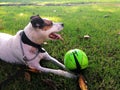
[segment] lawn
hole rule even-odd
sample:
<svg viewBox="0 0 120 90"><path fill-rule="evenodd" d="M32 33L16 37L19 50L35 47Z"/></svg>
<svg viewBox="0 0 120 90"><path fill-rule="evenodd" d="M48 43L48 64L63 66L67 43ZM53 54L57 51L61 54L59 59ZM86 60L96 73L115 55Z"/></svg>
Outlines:
<svg viewBox="0 0 120 90"><path fill-rule="evenodd" d="M46 6L31 6L0 6L0 32L3 32L8 33L13 35L19 30L24 29L24 28L27 24L31 15L39 14L41 17L45 17L50 19L56 22L63 22L65 26L63 31L61 33L64 39L64 41L47 41L48 44L42 46L50 53L50 55L56 58L61 62L63 63L64 59L63 59L66 52L71 49L78 48L83 50L87 55L89 59L89 65L85 72L84 73L88 83L89 90L120 90L120 84L119 86L120 78L120 24L120 4L119 0L108 0L103 0L101 1L104 2L110 2L108 3L99 3L101 0L90 0L90 2L99 2L97 3L93 4L80 4L76 6L72 5L73 6L63 6ZM31 76L31 81L29 81L25 80L23 76L15 79L15 80L10 82L3 90L47 90L51 88L44 82L44 80L51 79L55 84L58 90L78 90L77 81L75 80L62 77L51 74L47 74L39 73L41 74L32 73ZM17 71L19 67L17 65L13 65L3 62L0 61L0 81L5 80L8 76ZM81 0L72 1L74 0L69 0L65 2L65 0L53 0L43 0L48 3L52 3L56 2L61 4L61 2L68 3L68 1L72 3L78 3L83 2L85 1L83 0L79 1ZM45 62L44 61L45 65L43 66L49 65L46 67L58 68L51 63L49 64ZM88 35L91 37L88 39L84 39L84 35ZM8 0L1 0L0 3L5 2L7 2ZM24 3L24 0L20 1L16 0L16 2ZM14 2L14 0L10 0L9 1L10 4L10 2ZM32 0L28 0L32 3L33 3ZM87 0L84 2L89 2ZM34 1L38 2L38 0Z"/></svg>

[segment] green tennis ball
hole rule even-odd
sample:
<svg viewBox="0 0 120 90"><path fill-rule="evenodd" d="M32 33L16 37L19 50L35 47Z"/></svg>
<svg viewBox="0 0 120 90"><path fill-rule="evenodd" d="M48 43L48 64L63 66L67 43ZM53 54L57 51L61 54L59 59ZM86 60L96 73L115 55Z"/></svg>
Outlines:
<svg viewBox="0 0 120 90"><path fill-rule="evenodd" d="M67 69L71 71L79 72L84 69L88 67L88 59L85 53L86 52L81 51L83 50L77 49L73 49L71 50L70 50L65 54L64 59L64 64L66 68Z"/></svg>

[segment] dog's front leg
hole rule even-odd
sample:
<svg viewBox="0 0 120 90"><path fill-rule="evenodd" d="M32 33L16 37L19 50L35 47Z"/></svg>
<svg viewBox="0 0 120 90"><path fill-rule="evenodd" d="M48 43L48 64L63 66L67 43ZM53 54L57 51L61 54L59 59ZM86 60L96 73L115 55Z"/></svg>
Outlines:
<svg viewBox="0 0 120 90"><path fill-rule="evenodd" d="M50 60L52 62L56 65L58 65L58 66L63 68L64 70L65 68L65 66L56 59L52 57L46 52L44 55L44 59L46 60Z"/></svg>
<svg viewBox="0 0 120 90"><path fill-rule="evenodd" d="M48 73L52 73L57 75L62 76L69 78L73 78L77 79L77 75L74 74L69 72L58 69L59 70L53 69L51 69L43 67L39 65L40 66L34 67L41 72Z"/></svg>

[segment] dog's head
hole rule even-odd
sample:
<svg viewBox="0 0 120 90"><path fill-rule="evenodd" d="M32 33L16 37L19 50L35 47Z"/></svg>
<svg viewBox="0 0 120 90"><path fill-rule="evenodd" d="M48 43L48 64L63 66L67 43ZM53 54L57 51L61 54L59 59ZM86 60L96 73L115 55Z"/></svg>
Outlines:
<svg viewBox="0 0 120 90"><path fill-rule="evenodd" d="M45 38L43 39L52 39L53 40L62 39L62 37L58 34L56 33L62 30L64 26L64 24L62 23L55 23L50 20L44 19L43 19L38 15L34 16L31 16L30 20L31 20L32 27L34 28L37 33L43 37Z"/></svg>

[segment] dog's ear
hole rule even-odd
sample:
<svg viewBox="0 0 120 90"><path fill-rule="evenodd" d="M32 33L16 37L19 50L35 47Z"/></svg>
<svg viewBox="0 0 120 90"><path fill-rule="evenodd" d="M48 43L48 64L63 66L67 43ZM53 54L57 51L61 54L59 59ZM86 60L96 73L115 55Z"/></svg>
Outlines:
<svg viewBox="0 0 120 90"><path fill-rule="evenodd" d="M44 22L42 18L38 15L34 16L32 16L30 17L31 23L34 28L43 28L44 24Z"/></svg>

